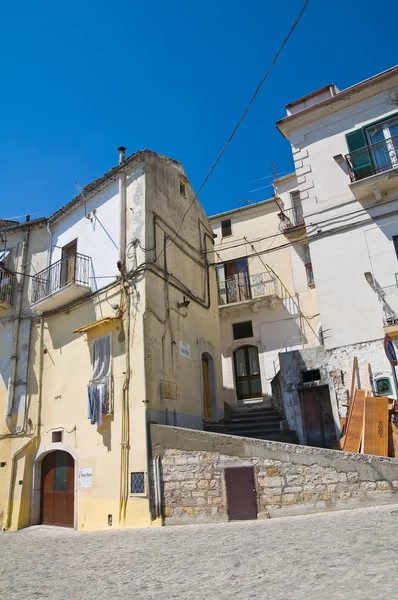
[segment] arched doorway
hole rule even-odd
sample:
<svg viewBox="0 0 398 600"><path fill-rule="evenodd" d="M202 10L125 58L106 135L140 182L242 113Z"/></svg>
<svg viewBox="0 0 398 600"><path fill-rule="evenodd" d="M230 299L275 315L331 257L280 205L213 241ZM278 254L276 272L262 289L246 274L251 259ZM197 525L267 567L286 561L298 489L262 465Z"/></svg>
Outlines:
<svg viewBox="0 0 398 600"><path fill-rule="evenodd" d="M236 387L238 400L242 401L254 399L262 399L262 393L261 378L258 351L257 346L243 346L234 351L234 360Z"/></svg>
<svg viewBox="0 0 398 600"><path fill-rule="evenodd" d="M202 364L202 384L203 406L203 419L210 419L214 418L215 392L214 363L212 356L207 352L203 352L201 356Z"/></svg>
<svg viewBox="0 0 398 600"><path fill-rule="evenodd" d="M67 452L61 450L57 450L47 454L42 460L41 473L41 492L40 515L40 522L44 524L74 527L74 497L75 475L74 471L75 467L73 457Z"/></svg>

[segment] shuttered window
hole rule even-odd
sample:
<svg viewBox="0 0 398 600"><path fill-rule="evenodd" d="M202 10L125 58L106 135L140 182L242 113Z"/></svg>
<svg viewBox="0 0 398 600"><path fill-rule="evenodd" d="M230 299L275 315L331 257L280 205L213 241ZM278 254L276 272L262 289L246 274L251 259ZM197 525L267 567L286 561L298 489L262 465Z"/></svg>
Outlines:
<svg viewBox="0 0 398 600"><path fill-rule="evenodd" d="M364 178L373 174L372 164L370 152L362 149L366 149L368 145L365 133L363 129L359 129L350 133L346 134L347 147L351 156L351 164L356 180ZM361 150L363 152L357 152Z"/></svg>

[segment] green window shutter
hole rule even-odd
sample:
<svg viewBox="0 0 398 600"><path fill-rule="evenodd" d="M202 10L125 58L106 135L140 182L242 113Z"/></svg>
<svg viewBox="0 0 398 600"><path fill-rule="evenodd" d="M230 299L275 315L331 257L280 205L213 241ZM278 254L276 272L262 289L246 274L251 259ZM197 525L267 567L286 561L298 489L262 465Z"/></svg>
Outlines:
<svg viewBox="0 0 398 600"><path fill-rule="evenodd" d="M350 133L346 134L346 139L349 152L354 154L350 158L351 167L354 174L355 180L360 180L373 174L374 172L372 164L371 155L369 151L366 137L363 129L359 129Z"/></svg>
<svg viewBox="0 0 398 600"><path fill-rule="evenodd" d="M364 129L359 129L350 133L346 134L347 145L350 153L361 149L367 146L367 141L365 135Z"/></svg>

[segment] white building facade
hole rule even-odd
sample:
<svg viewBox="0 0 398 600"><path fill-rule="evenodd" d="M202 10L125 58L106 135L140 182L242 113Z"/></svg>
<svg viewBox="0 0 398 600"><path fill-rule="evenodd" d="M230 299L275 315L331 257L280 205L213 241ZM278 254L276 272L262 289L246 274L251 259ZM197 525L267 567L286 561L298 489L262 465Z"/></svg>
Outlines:
<svg viewBox="0 0 398 600"><path fill-rule="evenodd" d="M398 218L398 66L340 92L333 84L287 105L287 116L276 124L278 128L291 143L318 298L325 350L322 360L338 401L340 414L344 414L347 395L351 382L352 360L357 355L363 386L365 362L369 362L373 389L378 393L396 393L390 365L384 353L383 340L385 333L397 334L398 290L397 286ZM315 367L316 359L311 356L311 365Z"/></svg>

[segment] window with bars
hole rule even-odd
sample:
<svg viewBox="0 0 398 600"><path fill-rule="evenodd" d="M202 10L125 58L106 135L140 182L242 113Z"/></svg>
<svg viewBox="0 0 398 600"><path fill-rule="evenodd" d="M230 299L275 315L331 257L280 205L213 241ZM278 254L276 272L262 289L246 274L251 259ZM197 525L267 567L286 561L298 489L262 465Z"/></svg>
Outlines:
<svg viewBox="0 0 398 600"><path fill-rule="evenodd" d="M145 477L144 472L131 472L131 481L130 492L131 494L135 494L144 495L145 493Z"/></svg>
<svg viewBox="0 0 398 600"><path fill-rule="evenodd" d="M312 263L309 263L305 264L307 280L307 284L310 286L311 286L315 285L314 276L313 272Z"/></svg>

